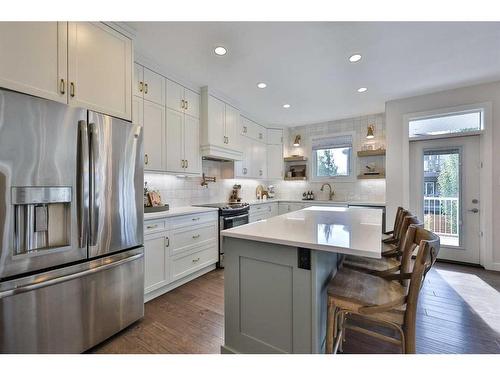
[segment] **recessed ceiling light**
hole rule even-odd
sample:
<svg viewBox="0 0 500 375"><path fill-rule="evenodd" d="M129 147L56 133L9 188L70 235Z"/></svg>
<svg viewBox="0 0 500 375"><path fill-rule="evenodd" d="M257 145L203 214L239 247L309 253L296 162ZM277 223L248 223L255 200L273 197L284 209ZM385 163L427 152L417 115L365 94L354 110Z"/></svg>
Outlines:
<svg viewBox="0 0 500 375"><path fill-rule="evenodd" d="M283 104L283 108L287 109L291 107L291 105L289 104Z"/></svg>
<svg viewBox="0 0 500 375"><path fill-rule="evenodd" d="M265 88L268 86L266 85L268 84L261 82L257 84L257 87L261 89Z"/></svg>
<svg viewBox="0 0 500 375"><path fill-rule="evenodd" d="M367 88L366 87L362 87L356 90L360 93L363 93L367 91Z"/></svg>
<svg viewBox="0 0 500 375"><path fill-rule="evenodd" d="M214 51L215 54L221 56L225 55L227 53L227 49L221 46L219 46L215 48Z"/></svg>
<svg viewBox="0 0 500 375"><path fill-rule="evenodd" d="M360 54L354 54L349 57L349 61L352 63L360 61L362 57Z"/></svg>

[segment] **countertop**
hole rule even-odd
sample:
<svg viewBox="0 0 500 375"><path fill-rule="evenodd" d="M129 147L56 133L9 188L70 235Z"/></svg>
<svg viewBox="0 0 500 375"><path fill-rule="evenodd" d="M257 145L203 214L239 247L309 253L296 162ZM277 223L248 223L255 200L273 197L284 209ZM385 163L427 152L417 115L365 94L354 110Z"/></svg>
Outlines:
<svg viewBox="0 0 500 375"><path fill-rule="evenodd" d="M271 203L276 202L276 203L280 202L285 203L302 203L310 205L323 205L327 204L348 205L370 206L381 207L386 207L386 202L368 201L339 201L331 200L333 201L327 200L303 200L299 199L295 200L291 199L276 199L267 199L266 201L262 200L257 200L245 201L251 205Z"/></svg>
<svg viewBox="0 0 500 375"><path fill-rule="evenodd" d="M185 215L201 213L210 212L217 212L219 208L205 207L199 207L187 206L181 207L173 208L167 211L158 212L152 213L144 213L144 220L148 220L165 218Z"/></svg>
<svg viewBox="0 0 500 375"><path fill-rule="evenodd" d="M315 206L241 226L221 231L223 236L284 245L295 247L302 247L317 250L375 258L381 258L382 222L382 210L367 208L325 207Z"/></svg>

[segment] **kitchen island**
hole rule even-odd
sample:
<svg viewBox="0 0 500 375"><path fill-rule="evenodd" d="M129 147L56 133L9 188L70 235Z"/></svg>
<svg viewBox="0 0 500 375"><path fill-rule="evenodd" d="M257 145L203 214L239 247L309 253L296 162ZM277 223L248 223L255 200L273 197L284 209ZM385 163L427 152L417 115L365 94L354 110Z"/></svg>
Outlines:
<svg viewBox="0 0 500 375"><path fill-rule="evenodd" d="M225 342L221 349L222 353L323 353L326 333L326 290L328 282L335 274L341 253L376 258L381 258L382 213L379 209L313 206L308 208L227 230L221 232L225 254Z"/></svg>

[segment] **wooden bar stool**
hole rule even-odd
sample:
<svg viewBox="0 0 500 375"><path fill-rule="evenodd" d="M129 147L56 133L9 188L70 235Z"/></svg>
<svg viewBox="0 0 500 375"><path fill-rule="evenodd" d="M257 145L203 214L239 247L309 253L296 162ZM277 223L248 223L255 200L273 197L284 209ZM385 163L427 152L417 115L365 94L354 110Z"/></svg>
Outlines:
<svg viewBox="0 0 500 375"><path fill-rule="evenodd" d="M433 233L420 227L411 224L407 232L404 243L406 255L402 261L400 273L388 275L383 277L372 275L347 268L340 269L328 285L328 303L326 349L326 353L336 353L338 349L342 350L342 342L345 338L345 328L354 330L388 342L401 345L402 353L415 353L415 340L416 312L419 293L425 277L437 258L440 246L439 237ZM399 339L362 327L345 323L347 316L355 316L376 325L389 327L395 330L399 335ZM412 267L411 254L418 245L419 250Z"/></svg>
<svg viewBox="0 0 500 375"><path fill-rule="evenodd" d="M404 226L405 218L413 216L410 211L403 209L400 211L400 215L398 219L398 225L394 230L392 239L388 240L383 240L382 247L382 256L387 257L387 256L391 257L397 253L405 234L406 234L407 227Z"/></svg>
<svg viewBox="0 0 500 375"><path fill-rule="evenodd" d="M387 255L379 259L348 255L345 257L342 265L345 267L351 268L359 271L379 276L383 276L400 271L402 260L402 256L406 258L403 253L403 248L408 251L412 251L411 247L405 246L404 241L399 241L392 254L393 255ZM410 225L413 225L421 228L423 225L416 216L406 216L403 221L400 231L401 232L400 237L406 240L406 234Z"/></svg>
<svg viewBox="0 0 500 375"><path fill-rule="evenodd" d="M401 206L397 208L395 219L395 220L392 231L384 232L383 235L383 241L388 243L392 241L394 238L394 233L397 232L399 224L400 224L402 212L405 209Z"/></svg>

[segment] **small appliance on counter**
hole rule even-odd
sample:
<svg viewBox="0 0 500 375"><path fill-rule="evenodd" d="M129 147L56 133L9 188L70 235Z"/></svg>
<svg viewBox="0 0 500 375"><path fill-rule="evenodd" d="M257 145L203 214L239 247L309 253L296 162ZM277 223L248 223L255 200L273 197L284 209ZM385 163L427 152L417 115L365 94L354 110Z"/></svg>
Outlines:
<svg viewBox="0 0 500 375"><path fill-rule="evenodd" d="M275 198L276 194L275 190L275 186L273 185L269 185L268 188L268 197L271 199Z"/></svg>
<svg viewBox="0 0 500 375"><path fill-rule="evenodd" d="M230 203L234 203L241 202L240 192L241 190L241 185L237 184L235 184L234 186L233 184L233 189L231 193L229 201Z"/></svg>

